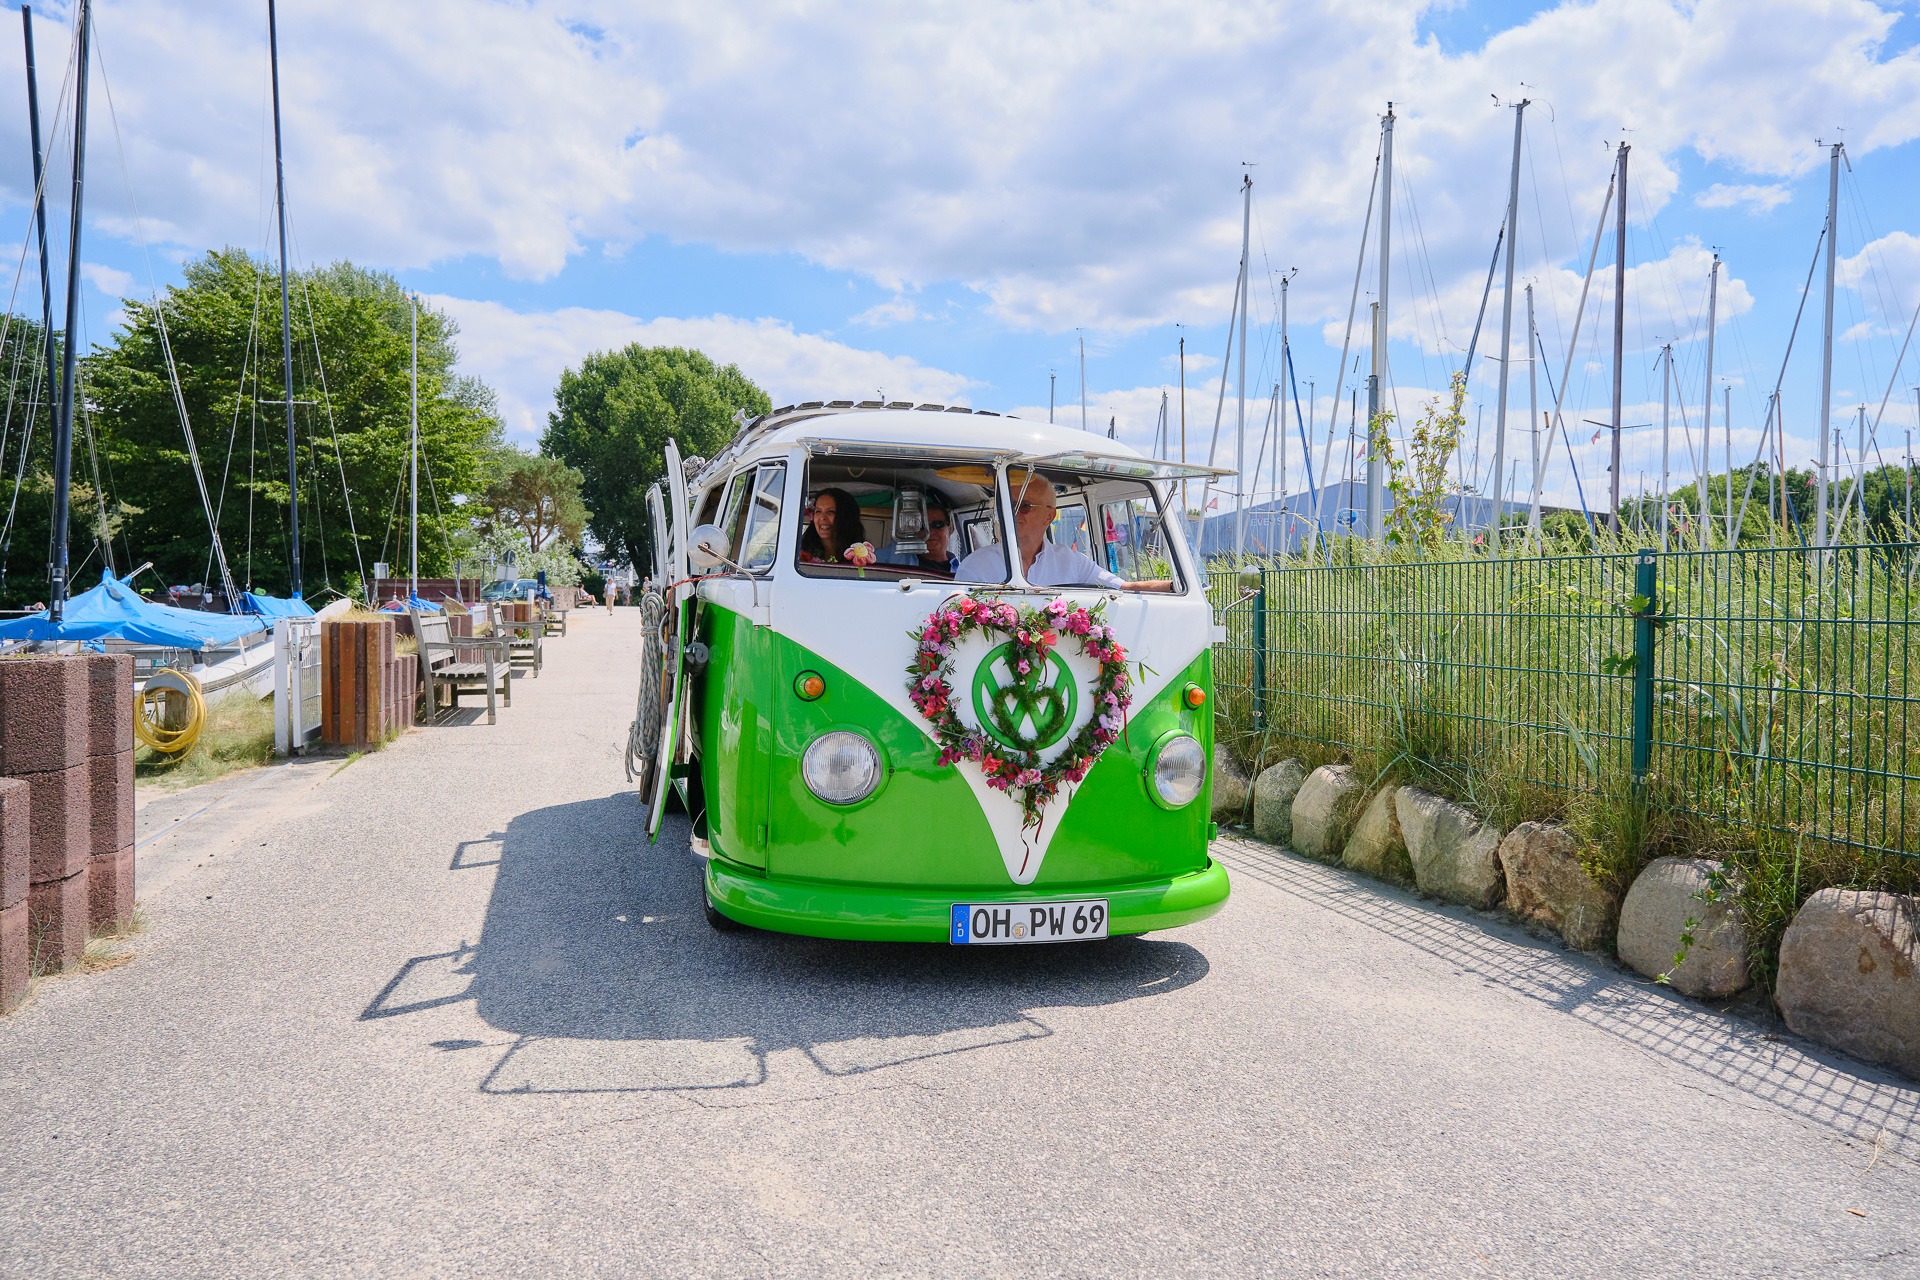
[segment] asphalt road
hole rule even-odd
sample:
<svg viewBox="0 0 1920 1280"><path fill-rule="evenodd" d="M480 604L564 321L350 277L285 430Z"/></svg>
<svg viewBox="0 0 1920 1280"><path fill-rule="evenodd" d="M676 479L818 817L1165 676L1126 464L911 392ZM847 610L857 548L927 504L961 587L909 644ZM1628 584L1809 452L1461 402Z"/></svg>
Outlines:
<svg viewBox="0 0 1920 1280"><path fill-rule="evenodd" d="M709 931L683 826L648 848L620 769L638 615L583 612L499 721L425 729L348 767L296 765L182 827L185 803L143 816L143 898L152 926L124 969L51 981L0 1029L0 1273L8 1276L1130 1274L1657 1276L1920 1275L1920 1087L1698 1005L1484 917L1450 911L1261 847L1223 840L1235 897L1213 921L1145 939L1034 949L904 948Z"/></svg>

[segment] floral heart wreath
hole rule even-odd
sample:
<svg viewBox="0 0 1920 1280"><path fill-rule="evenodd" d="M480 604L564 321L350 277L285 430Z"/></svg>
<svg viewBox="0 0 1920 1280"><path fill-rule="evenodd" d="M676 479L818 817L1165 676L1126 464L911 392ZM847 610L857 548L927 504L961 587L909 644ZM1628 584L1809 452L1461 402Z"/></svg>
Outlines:
<svg viewBox="0 0 1920 1280"><path fill-rule="evenodd" d="M1063 784L1080 782L1105 749L1119 736L1131 698L1126 656L1105 619L1104 602L1087 609L1057 598L1043 607L1019 609L1012 604L962 595L937 608L913 636L918 645L909 673L909 698L930 724L940 748L939 765L948 767L967 759L980 765L990 786L1014 796L1023 808L1023 829L1039 829L1044 810ZM1100 664L1093 692L1094 712L1057 757L1043 764L1039 751L1009 747L980 730L965 727L954 711L952 650L969 633L1006 636L1006 662L1020 677L1045 669L1063 633L1078 638L1083 652Z"/></svg>

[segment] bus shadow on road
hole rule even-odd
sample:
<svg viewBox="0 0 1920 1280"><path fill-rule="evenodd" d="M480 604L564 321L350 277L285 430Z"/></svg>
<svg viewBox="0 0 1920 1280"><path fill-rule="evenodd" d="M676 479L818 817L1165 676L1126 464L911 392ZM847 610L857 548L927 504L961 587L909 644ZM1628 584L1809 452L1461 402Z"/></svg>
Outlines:
<svg viewBox="0 0 1920 1280"><path fill-rule="evenodd" d="M1233 876L1254 880L1371 929L1715 1081L1750 1100L1829 1127L1887 1152L1920 1157L1920 1088L1891 1073L1797 1038L1785 1030L1697 1004L1609 963L1531 936L1515 925L1457 908L1417 900L1410 894L1350 872L1244 840L1223 840L1214 848Z"/></svg>
<svg viewBox="0 0 1920 1280"><path fill-rule="evenodd" d="M704 920L699 861L688 849L684 819L671 820L657 845L647 846L641 830L643 811L631 793L526 812L489 840L462 842L449 872L495 868L495 883L479 942L409 959L363 1013L363 1019L395 1017L469 1000L487 1026L515 1037L480 1086L488 1093L588 1093L750 1089L767 1081L769 1056L795 1050L825 1077L852 1077L912 1063L1046 1038L1053 1032L1035 1010L1110 1005L1178 990L1206 976L1206 957L1184 942L1126 937L1098 944L982 948L828 941L746 930L718 934Z"/></svg>

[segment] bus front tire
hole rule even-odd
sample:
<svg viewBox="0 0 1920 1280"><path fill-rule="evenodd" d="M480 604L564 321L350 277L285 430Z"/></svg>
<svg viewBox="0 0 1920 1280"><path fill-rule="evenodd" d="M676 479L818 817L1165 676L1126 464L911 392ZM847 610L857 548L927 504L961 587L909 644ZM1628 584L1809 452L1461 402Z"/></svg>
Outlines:
<svg viewBox="0 0 1920 1280"><path fill-rule="evenodd" d="M744 926L717 910L705 892L703 884L701 900L707 922L712 929L719 932L733 932L741 930Z"/></svg>

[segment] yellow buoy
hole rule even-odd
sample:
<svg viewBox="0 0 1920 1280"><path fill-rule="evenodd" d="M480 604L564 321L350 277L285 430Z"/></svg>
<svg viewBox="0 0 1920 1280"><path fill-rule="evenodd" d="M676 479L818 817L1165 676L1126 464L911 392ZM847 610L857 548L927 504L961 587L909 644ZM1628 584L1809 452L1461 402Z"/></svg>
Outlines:
<svg viewBox="0 0 1920 1280"><path fill-rule="evenodd" d="M190 749L198 739L206 721L206 706L199 681L192 674L169 669L158 671L149 677L136 703L134 732L141 743L162 754L177 755Z"/></svg>

